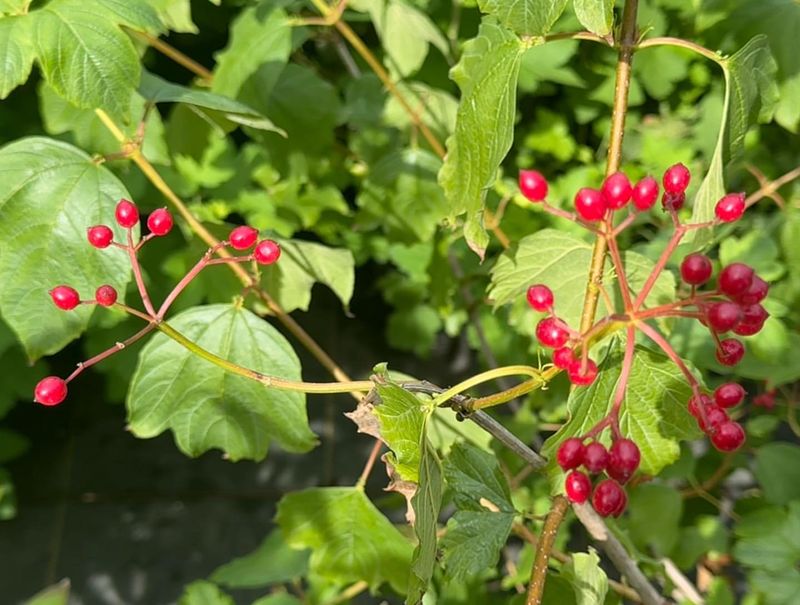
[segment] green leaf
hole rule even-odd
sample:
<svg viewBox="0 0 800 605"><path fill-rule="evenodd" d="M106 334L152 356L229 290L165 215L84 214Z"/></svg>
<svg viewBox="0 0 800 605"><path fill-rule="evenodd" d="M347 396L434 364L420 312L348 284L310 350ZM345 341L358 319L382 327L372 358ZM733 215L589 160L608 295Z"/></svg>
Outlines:
<svg viewBox="0 0 800 605"><path fill-rule="evenodd" d="M236 97L243 84L265 63L275 63L282 64L287 61L292 48L290 23L284 10L277 8L269 10L266 2L260 5L248 8L241 12L232 25L228 45L220 52L215 55L216 64L212 88L213 91L230 97Z"/></svg>
<svg viewBox="0 0 800 605"><path fill-rule="evenodd" d="M190 33L197 34L199 30L192 20L191 13L191 5L190 0L146 0L151 7L156 11L166 26L172 31L183 33Z"/></svg>
<svg viewBox="0 0 800 605"><path fill-rule="evenodd" d="M269 294L288 312L298 309L308 310L311 299L312 289L315 283L324 284L333 291L345 307L348 306L354 290L355 271L353 253L346 249L330 247L315 243L298 240L286 240L277 238L282 250L280 262L262 269L262 283Z"/></svg>
<svg viewBox="0 0 800 605"><path fill-rule="evenodd" d="M465 231L468 243L482 260L488 241L482 222L485 191L495 180L498 167L510 148L513 138L513 127L516 110L516 88L520 62L526 46L511 32L489 19L481 24L478 36L465 44L460 62L451 70L451 77L459 86L461 94L455 132L447 141L448 152L438 179L445 192L452 217L467 212Z"/></svg>
<svg viewBox="0 0 800 605"><path fill-rule="evenodd" d="M210 577L211 581L233 588L257 588L279 583L289 582L306 574L308 569L309 551L290 549L279 530L273 530L263 541L256 550L244 556L235 559L216 569Z"/></svg>
<svg viewBox="0 0 800 605"><path fill-rule="evenodd" d="M67 605L69 599L70 587L70 583L68 579L64 579L58 583L40 592L25 603L25 605Z"/></svg>
<svg viewBox="0 0 800 605"><path fill-rule="evenodd" d="M0 0L0 15L22 15L26 13L32 0Z"/></svg>
<svg viewBox="0 0 800 605"><path fill-rule="evenodd" d="M795 501L789 505L788 510L768 508L746 516L735 526L735 530L740 539L732 552L737 560L746 570L752 587L762 597L764 605L793 605L800 590L800 573L796 565L800 555L800 502Z"/></svg>
<svg viewBox="0 0 800 605"><path fill-rule="evenodd" d="M36 53L32 40L32 19L27 16L18 16L16 17L7 17L0 19L0 54L3 58L0 68L0 100L5 99L18 86L26 82L30 74Z"/></svg>
<svg viewBox="0 0 800 605"><path fill-rule="evenodd" d="M665 485L640 485L631 492L628 523L628 530L631 538L640 550L653 553L660 556L668 556L676 545L679 538L680 522L683 510L683 501L678 491Z"/></svg>
<svg viewBox="0 0 800 605"><path fill-rule="evenodd" d="M411 574L406 602L407 605L414 605L419 602L426 591L433 575L436 564L437 546L437 522L441 507L443 486L442 472L439 460L424 434L420 442L421 456L419 468L419 486L411 501L415 516L414 528L418 543L412 557Z"/></svg>
<svg viewBox="0 0 800 605"><path fill-rule="evenodd" d="M17 515L17 503L15 486L10 475L6 469L0 467L0 521L4 521L12 519Z"/></svg>
<svg viewBox="0 0 800 605"><path fill-rule="evenodd" d="M443 553L443 561L448 578L452 581L464 580L493 567L497 564L500 553L508 538L515 515L509 512L494 512L489 510L477 511L462 510L455 513L447 523L447 531L441 542Z"/></svg>
<svg viewBox="0 0 800 605"><path fill-rule="evenodd" d="M0 464L7 462L22 455L29 448L30 444L29 440L23 435L12 430L0 427Z"/></svg>
<svg viewBox="0 0 800 605"><path fill-rule="evenodd" d="M33 137L18 140L0 149L0 284L0 313L22 343L30 359L56 352L84 331L93 312L92 306L81 306L68 313L57 309L48 296L48 290L59 284L70 284L85 298L91 296L98 284L107 283L123 293L130 275L129 262L124 251L116 249L96 250L86 243L86 227L103 223L111 224L116 201L130 195L113 174L101 165L96 164L84 153L71 145L42 137ZM124 241L124 230L113 224L117 241Z"/></svg>
<svg viewBox="0 0 800 605"><path fill-rule="evenodd" d="M490 507L495 507L503 512L513 513L515 510L511 501L510 489L493 453L488 452L470 444L457 442L452 448L444 463L444 473L447 484L455 494L455 500L458 508L476 511L490 510L481 501L488 501Z"/></svg>
<svg viewBox="0 0 800 605"><path fill-rule="evenodd" d="M303 602L293 595L286 593L278 593L260 598L253 602L251 605L303 605Z"/></svg>
<svg viewBox="0 0 800 605"><path fill-rule="evenodd" d="M278 504L277 521L289 545L295 548L311 549L310 571L340 584L365 580L374 589L384 582L388 582L396 592L404 594L407 586L412 547L406 539L369 500L361 489L349 487L331 487L327 488L314 488L286 495Z"/></svg>
<svg viewBox="0 0 800 605"><path fill-rule="evenodd" d="M788 443L777 442L764 445L756 451L755 475L762 487L765 499L769 502L777 504L787 504L793 500L800 500L800 446Z"/></svg>
<svg viewBox="0 0 800 605"><path fill-rule="evenodd" d="M680 454L679 441L696 437L699 432L685 406L692 393L682 374L667 357L637 345L620 413L619 422L622 434L636 442L641 452L641 472L656 476L663 468L676 461ZM545 443L543 455L550 459L560 443L568 437L584 434L611 412L616 387L621 371L622 347L618 345L611 348L600 364L600 372L596 381L589 387L571 390L568 403L570 420ZM562 472L551 463L550 467L554 473Z"/></svg>
<svg viewBox="0 0 800 605"><path fill-rule="evenodd" d="M608 589L608 578L600 566L600 558L594 550L590 549L590 553L574 553L569 562L562 573L570 579L575 595L576 605L603 605Z"/></svg>
<svg viewBox="0 0 800 605"><path fill-rule="evenodd" d="M481 11L495 16L503 25L522 35L535 36L542 36L549 32L553 25L566 8L567 0L518 0L511 2L500 0L477 0Z"/></svg>
<svg viewBox="0 0 800 605"><path fill-rule="evenodd" d="M75 106L89 109L100 108L108 110L112 115L125 118L129 112L131 95L139 81L140 65L136 49L128 36L117 26L128 20L80 0L54 0L35 13L35 43L42 72L53 89Z"/></svg>
<svg viewBox="0 0 800 605"><path fill-rule="evenodd" d="M610 33L612 28L613 18L614 0L574 0L574 9L580 23L587 29L599 35L604 36Z"/></svg>
<svg viewBox="0 0 800 605"><path fill-rule="evenodd" d="M201 90L195 90L166 81L156 75L143 71L138 91L144 98L153 103L176 102L188 104L201 111L205 109L217 111L230 121L262 130L274 131L285 135L284 131L278 128L269 120L253 109L244 104L221 95Z"/></svg>
<svg viewBox="0 0 800 605"><path fill-rule="evenodd" d="M203 580L198 580L186 586L183 594L178 601L178 605L235 605L235 601L231 597L220 590L217 586L210 582Z"/></svg>
<svg viewBox="0 0 800 605"><path fill-rule="evenodd" d="M421 457L421 443L423 443L426 415L422 408L422 401L413 394L394 384L382 384L375 387L382 402L374 407L374 412L380 422L380 433L383 440L392 451L388 459L402 479L419 483L419 473Z"/></svg>
<svg viewBox="0 0 800 605"><path fill-rule="evenodd" d="M500 256L491 271L491 282L488 294L495 308L514 301L524 301L527 288L536 283L548 284L553 291L555 299L555 310L559 317L573 327L579 324L583 303L583 299L590 266L592 249L590 244L569 233L552 229L544 229L523 238L513 247Z"/></svg>
<svg viewBox="0 0 800 605"><path fill-rule="evenodd" d="M140 438L154 437L169 428L173 431L178 447L189 456L197 456L213 448L220 448L231 461L244 458L260 460L266 456L269 444L273 439L288 451L305 452L315 445L315 438L308 426L304 393L265 388L258 382L232 374L192 353L164 334L157 334L142 350L127 399L129 429ZM171 326L194 343L228 361L277 377L294 380L300 380L300 363L287 340L269 324L239 305L218 304L191 308L170 319Z"/></svg>

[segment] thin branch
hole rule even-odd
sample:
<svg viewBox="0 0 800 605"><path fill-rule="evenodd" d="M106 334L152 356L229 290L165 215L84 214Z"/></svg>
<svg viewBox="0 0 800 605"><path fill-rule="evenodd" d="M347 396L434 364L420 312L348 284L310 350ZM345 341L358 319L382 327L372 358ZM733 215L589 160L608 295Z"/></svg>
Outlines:
<svg viewBox="0 0 800 605"><path fill-rule="evenodd" d="M536 470L543 468L548 463L545 459L528 446L496 420L486 413L481 411L477 411L469 414L468 419L472 421L494 437L526 462Z"/></svg>
<svg viewBox="0 0 800 605"><path fill-rule="evenodd" d="M540 605L543 594L550 556L560 526L569 507L568 501L562 496L555 496L553 504L545 522L537 546L526 601L526 605Z"/></svg>
<svg viewBox="0 0 800 605"><path fill-rule="evenodd" d="M638 50L659 46L671 46L685 48L709 59L721 65L723 59L722 55L693 42L684 39L672 37L654 37L640 42L637 46Z"/></svg>
<svg viewBox="0 0 800 605"><path fill-rule="evenodd" d="M764 197L769 197L777 193L778 189L782 186L796 179L800 178L800 165L780 177L764 185L758 190L754 192L745 199L745 203L747 207L751 206Z"/></svg>
<svg viewBox="0 0 800 605"><path fill-rule="evenodd" d="M166 42L147 33L127 28L126 29L132 34L153 48L196 75L209 84L213 78L212 72Z"/></svg>

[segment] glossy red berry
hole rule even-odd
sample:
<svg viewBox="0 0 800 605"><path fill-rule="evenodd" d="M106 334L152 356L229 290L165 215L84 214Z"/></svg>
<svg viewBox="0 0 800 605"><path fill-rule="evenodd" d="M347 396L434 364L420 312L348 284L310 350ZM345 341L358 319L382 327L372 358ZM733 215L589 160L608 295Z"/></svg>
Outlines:
<svg viewBox="0 0 800 605"><path fill-rule="evenodd" d="M565 477L565 492L568 500L574 503L580 504L587 501L591 492L591 483L589 479L583 472L577 471L572 471Z"/></svg>
<svg viewBox="0 0 800 605"><path fill-rule="evenodd" d="M74 289L65 285L60 285L50 290L49 293L54 303L59 309L66 310L71 310L77 307L81 301L78 292Z"/></svg>
<svg viewBox="0 0 800 605"><path fill-rule="evenodd" d="M730 408L735 406L742 402L746 394L746 392L742 386L737 383L724 383L716 388L714 392L714 399L716 404L722 408Z"/></svg>
<svg viewBox="0 0 800 605"><path fill-rule="evenodd" d="M698 397L693 395L689 400L687 406L688 410L692 416L698 419L702 417L700 409L701 410L713 405L713 401L711 397L705 394L702 394Z"/></svg>
<svg viewBox="0 0 800 605"><path fill-rule="evenodd" d="M571 383L577 386L587 386L593 383L598 374L598 368L595 362L591 359L587 359L585 369L580 359L577 359L568 367L568 377Z"/></svg>
<svg viewBox="0 0 800 605"><path fill-rule="evenodd" d="M743 314L741 309L737 304L730 302L719 302L709 305L707 312L707 320L710 326L715 332L722 333L726 332L736 327L742 319Z"/></svg>
<svg viewBox="0 0 800 605"><path fill-rule="evenodd" d="M599 483L595 489L592 498L592 503L593 507L598 514L603 517L607 517L613 514L618 515L624 511L626 500L624 491L620 485L612 479L606 479Z"/></svg>
<svg viewBox="0 0 800 605"><path fill-rule="evenodd" d="M90 244L94 247L100 249L108 247L113 240L113 232L107 225L96 225L87 229L87 238Z"/></svg>
<svg viewBox="0 0 800 605"><path fill-rule="evenodd" d="M745 293L751 285L754 277L754 270L749 266L743 263L731 263L722 269L718 278L718 286L721 292L730 297L736 297Z"/></svg>
<svg viewBox="0 0 800 605"><path fill-rule="evenodd" d="M281 252L280 246L274 240L262 240L257 244L253 254L254 254L255 259L259 264L268 265L275 263L279 259Z"/></svg>
<svg viewBox="0 0 800 605"><path fill-rule="evenodd" d="M584 459L585 447L580 439L575 437L571 437L562 442L558 449L556 458L559 465L565 471L577 468L583 464Z"/></svg>
<svg viewBox="0 0 800 605"><path fill-rule="evenodd" d="M750 336L760 332L769 316L768 312L764 308L761 304L755 304L742 307L742 321L734 328L734 332L739 335L746 336Z"/></svg>
<svg viewBox="0 0 800 605"><path fill-rule="evenodd" d="M606 201L601 192L595 189L589 188L582 188L577 192L574 202L577 213L583 220L591 222L601 220L605 215L608 206Z"/></svg>
<svg viewBox="0 0 800 605"><path fill-rule="evenodd" d="M108 307L113 305L117 300L118 295L116 289L109 285L103 285L96 289L95 300L97 304Z"/></svg>
<svg viewBox="0 0 800 605"><path fill-rule="evenodd" d="M134 203L125 199L121 199L116 206L115 217L119 225L125 228L131 228L138 224L139 218L138 209Z"/></svg>
<svg viewBox="0 0 800 605"><path fill-rule="evenodd" d="M562 347L554 350L552 358L553 358L553 363L557 368L564 369L568 369L575 359L573 350L568 347Z"/></svg>
<svg viewBox="0 0 800 605"><path fill-rule="evenodd" d="M722 365L731 366L738 364L744 355L745 349L741 341L733 338L729 338L721 341L719 347L716 352L716 358Z"/></svg>
<svg viewBox="0 0 800 605"><path fill-rule="evenodd" d="M35 397L35 402L39 403L46 406L54 406L64 401L67 395L67 383L61 378L54 376L49 376L39 381L36 386L34 391Z"/></svg>
<svg viewBox="0 0 800 605"><path fill-rule="evenodd" d="M240 226L233 229L230 234L228 240L232 248L239 250L244 250L248 249L254 245L258 238L258 231L252 227L246 226Z"/></svg>
<svg viewBox="0 0 800 605"><path fill-rule="evenodd" d="M641 456L638 446L632 441L628 439L622 438L614 442L610 448L608 465L606 470L609 476L623 484L627 482L633 475L639 467Z"/></svg>
<svg viewBox="0 0 800 605"><path fill-rule="evenodd" d="M622 208L631 200L632 190L631 184L627 176L621 172L616 172L606 178L602 186L601 191L609 208L616 210Z"/></svg>
<svg viewBox="0 0 800 605"><path fill-rule="evenodd" d="M607 449L599 442L592 442L586 446L583 463L587 470L591 473L596 474L605 470L609 460L609 454Z"/></svg>
<svg viewBox="0 0 800 605"><path fill-rule="evenodd" d="M541 312L551 310L554 302L554 296L552 290L545 285L537 284L528 288L527 293L527 300L530 306L535 310Z"/></svg>
<svg viewBox="0 0 800 605"><path fill-rule="evenodd" d="M665 192L673 194L680 194L684 193L688 186L691 178L690 172L686 166L681 163L679 163L672 166L665 171L662 181Z"/></svg>
<svg viewBox="0 0 800 605"><path fill-rule="evenodd" d="M686 198L684 193L671 193L665 191L662 197L662 208L667 211L675 211L680 210L684 206Z"/></svg>
<svg viewBox="0 0 800 605"><path fill-rule="evenodd" d="M746 438L745 433L741 425L733 421L728 421L720 426L716 432L711 437L711 441L715 448L723 452L731 452L740 448L744 443Z"/></svg>
<svg viewBox="0 0 800 605"><path fill-rule="evenodd" d="M150 232L157 236L165 236L170 232L174 224L173 218L170 212L165 208L161 208L152 212L149 216L147 221L147 225Z"/></svg>
<svg viewBox="0 0 800 605"><path fill-rule="evenodd" d="M694 253L686 256L683 260L680 267L681 277L685 283L696 286L705 284L710 279L713 269L711 261L706 255L698 253Z"/></svg>
<svg viewBox="0 0 800 605"><path fill-rule="evenodd" d="M705 419L701 416L697 418L698 427L704 432L710 435L714 434L722 424L729 421L728 414L720 407L714 404L713 404L705 408Z"/></svg>
<svg viewBox="0 0 800 605"><path fill-rule="evenodd" d="M539 172L535 170L521 170L519 174L519 185L521 193L529 200L533 202L540 202L546 199L548 192L548 183L544 176Z"/></svg>
<svg viewBox="0 0 800 605"><path fill-rule="evenodd" d="M553 317L546 317L537 323L536 332L537 339L542 346L553 348L561 348L566 344L569 338L569 333L563 322L557 318Z"/></svg>
<svg viewBox="0 0 800 605"><path fill-rule="evenodd" d="M743 193L727 194L718 201L715 207L715 214L718 219L723 222L734 222L741 218L745 210L745 196Z"/></svg>
<svg viewBox="0 0 800 605"><path fill-rule="evenodd" d="M735 297L735 301L742 305L753 305L762 302L767 296L769 289L769 284L759 276L754 274L750 286L742 293Z"/></svg>
<svg viewBox="0 0 800 605"><path fill-rule="evenodd" d="M632 191L632 200L634 205L638 210L643 211L652 208L658 199L659 189L658 181L651 176L646 176L637 182Z"/></svg>

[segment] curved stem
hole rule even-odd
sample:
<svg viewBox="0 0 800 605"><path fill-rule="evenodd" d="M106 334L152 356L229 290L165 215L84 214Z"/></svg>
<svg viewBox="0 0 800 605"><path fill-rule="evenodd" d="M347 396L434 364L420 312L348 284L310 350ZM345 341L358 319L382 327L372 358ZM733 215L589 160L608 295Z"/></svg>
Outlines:
<svg viewBox="0 0 800 605"><path fill-rule="evenodd" d="M471 400L467 407L471 411L475 411L503 404L513 400L541 387L555 377L560 370L553 367L542 372L540 377L530 379L515 386L485 397L475 398Z"/></svg>
<svg viewBox="0 0 800 605"><path fill-rule="evenodd" d="M127 229L127 238L128 244L126 248L128 252L130 262L139 293L146 311L152 317L156 314L150 299L146 286L145 286L141 270L136 253L136 249L133 243L132 233L131 229Z"/></svg>
<svg viewBox="0 0 800 605"><path fill-rule="evenodd" d="M672 236L668 244L663 251L655 266L651 272L633 304L635 311L639 309L646 299L655 283L665 267L686 232L686 226L678 226Z"/></svg>
<svg viewBox="0 0 800 605"><path fill-rule="evenodd" d="M549 559L560 526L569 507L568 501L562 496L556 496L553 501L553 505L547 517L536 547L536 553L532 569L531 578L526 600L526 605L540 605L543 594Z"/></svg>
<svg viewBox="0 0 800 605"><path fill-rule="evenodd" d="M513 365L492 369L473 376L450 388L434 398L432 405L439 406L446 402L456 395L458 395L471 388L480 384L506 376L525 375L539 380L540 384L543 384L541 371L530 366L518 365Z"/></svg>
<svg viewBox="0 0 800 605"><path fill-rule="evenodd" d="M285 390L308 393L343 393L360 391L366 392L372 389L374 385L371 381L358 381L327 383L318 383L288 380L272 376L241 366L208 351L186 337L165 322L156 325L157 329L183 346L194 354L231 373L260 382L267 387Z"/></svg>
<svg viewBox="0 0 800 605"><path fill-rule="evenodd" d="M163 319L167 311L175 300L189 284L204 268L208 266L212 255L225 246L225 242L220 242L209 248L206 252L197 262L175 286L171 292L167 295L158 311L157 316L158 320ZM235 258L225 258L220 260L230 261L235 260Z"/></svg>
<svg viewBox="0 0 800 605"><path fill-rule="evenodd" d="M672 37L655 37L641 41L636 48L640 50L652 47L661 46L671 46L684 48L690 50L715 62L721 64L723 59L720 54L688 40Z"/></svg>
<svg viewBox="0 0 800 605"><path fill-rule="evenodd" d="M78 376L82 372L86 369L100 362L134 343L157 327L154 323L150 323L134 335L123 341L117 343L113 346L99 354L94 356L83 362L77 364L77 368L64 381L68 383Z"/></svg>

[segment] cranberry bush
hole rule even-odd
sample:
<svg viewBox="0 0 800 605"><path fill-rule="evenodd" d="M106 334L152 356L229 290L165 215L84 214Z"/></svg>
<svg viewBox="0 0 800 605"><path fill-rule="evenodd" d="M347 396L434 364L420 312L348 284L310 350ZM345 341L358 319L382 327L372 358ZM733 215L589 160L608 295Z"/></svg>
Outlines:
<svg viewBox="0 0 800 605"><path fill-rule="evenodd" d="M795 386L800 378L797 131L800 119L795 38L800 9L796 2L548 1L444 3L397 0L223 3L93 0L0 0L0 37L7 54L0 66L0 284L0 359L9 378L0 388L0 417L20 398L44 417L51 407L89 405L77 381L99 381L104 400L124 399L128 431L143 440L170 430L179 450L192 457L217 449L229 460L263 460L274 446L301 455L320 444L309 420L316 395L342 394L342 410L372 445L359 477L283 494L273 527L258 550L187 585L181 603L232 603L227 591L254 587L264 594L255 603L343 603L369 595L409 603L512 602L592 605L606 602L791 604L799 591L794 534L800 505ZM315 284L325 285L340 303L344 329L361 321L351 313L377 292L387 306L386 349L444 361L467 349L472 370L424 362L409 368L360 367L332 358L302 326L320 292ZM295 346L304 348L332 378L329 382L305 381ZM0 517L15 514L12 478L0 467ZM1 428L0 464L19 453L21 436ZM388 499L367 487L376 463L388 471ZM86 358L64 373L64 358L82 349Z"/></svg>

